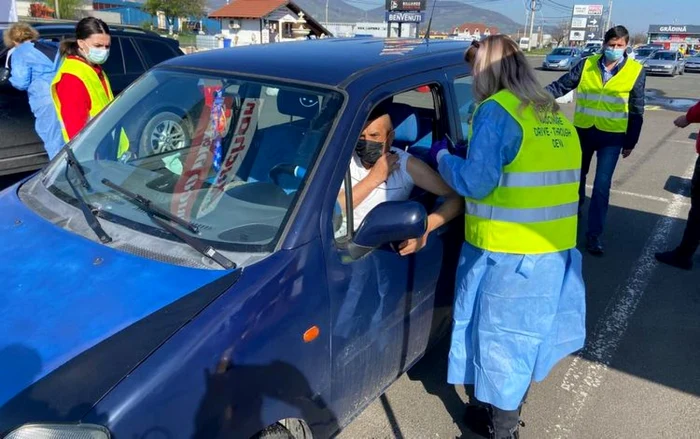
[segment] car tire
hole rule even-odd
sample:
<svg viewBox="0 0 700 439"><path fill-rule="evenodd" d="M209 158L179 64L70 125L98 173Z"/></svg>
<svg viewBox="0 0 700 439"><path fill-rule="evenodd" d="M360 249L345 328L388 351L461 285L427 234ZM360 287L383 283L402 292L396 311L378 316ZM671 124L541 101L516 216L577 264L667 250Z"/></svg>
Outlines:
<svg viewBox="0 0 700 439"><path fill-rule="evenodd" d="M251 439L294 439L294 437L290 431L280 423L275 423L253 436Z"/></svg>
<svg viewBox="0 0 700 439"><path fill-rule="evenodd" d="M189 146L191 141L191 127L188 119L170 110L162 110L152 114L141 131L141 140L139 144L139 157L144 157L183 149Z"/></svg>
<svg viewBox="0 0 700 439"><path fill-rule="evenodd" d="M684 75L685 72L685 68L681 68L679 72L680 75Z"/></svg>

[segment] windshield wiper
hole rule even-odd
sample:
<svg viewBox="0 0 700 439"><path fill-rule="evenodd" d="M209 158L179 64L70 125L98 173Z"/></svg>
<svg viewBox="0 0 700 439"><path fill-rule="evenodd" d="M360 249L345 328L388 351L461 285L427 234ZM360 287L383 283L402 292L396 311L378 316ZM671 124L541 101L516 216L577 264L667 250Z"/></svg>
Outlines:
<svg viewBox="0 0 700 439"><path fill-rule="evenodd" d="M154 205L152 201L142 196L112 182L106 178L101 181L106 186L123 195L147 213L152 220L166 230L177 237L197 251L213 260L224 268L229 269L236 268L236 264L227 258L211 246L207 245L199 239L186 234L159 218L159 216L174 222L181 226L186 228L195 233L199 233L199 229L196 225Z"/></svg>
<svg viewBox="0 0 700 439"><path fill-rule="evenodd" d="M71 188L88 225L95 233L102 243L108 243L112 242L112 238L102 228L96 215L75 186L68 175L68 170L73 169L78 176L82 186L89 190L90 186L85 176L85 174L81 166L75 157L69 146L66 150L67 154L66 158L67 164L64 175L67 182Z"/></svg>

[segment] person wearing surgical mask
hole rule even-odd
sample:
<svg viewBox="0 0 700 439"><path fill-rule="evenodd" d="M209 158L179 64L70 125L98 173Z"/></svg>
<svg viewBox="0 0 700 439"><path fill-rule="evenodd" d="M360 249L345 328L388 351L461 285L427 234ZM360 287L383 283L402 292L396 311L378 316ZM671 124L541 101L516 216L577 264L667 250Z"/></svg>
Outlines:
<svg viewBox="0 0 700 439"><path fill-rule="evenodd" d="M626 52L629 42L629 31L623 26L615 26L605 34L603 53L589 57L573 66L568 73L545 88L556 98L561 98L573 90L577 91L576 111L573 122L580 136L583 155L579 196L579 216L585 201L586 179L593 155L597 156L595 178L588 213L588 225L586 235L586 247L589 253L599 256L604 252L602 236L609 203L609 198L612 179L619 157L628 158L638 142L642 130L645 101L645 71L640 63L628 57Z"/></svg>
<svg viewBox="0 0 700 439"><path fill-rule="evenodd" d="M64 41L61 46L62 63L52 83L52 97L61 126L64 139L66 143L82 130L88 122L110 103L114 98L110 82L102 66L108 58L111 42L110 30L106 23L96 17L87 17L78 22L76 29L76 38ZM128 151L128 141L123 131L118 146L118 156Z"/></svg>
<svg viewBox="0 0 700 439"><path fill-rule="evenodd" d="M399 244L397 249L401 255L408 255L419 251L424 247L431 232L458 216L463 211L463 201L442 179L430 166L401 149L392 147L394 132L391 118L383 106L379 105L371 114L360 136L351 159L350 167L353 189L353 214L355 229L359 227L367 214L377 205L387 201L401 201L408 200L414 187L417 186L438 196L445 197L445 201L428 218L428 226L424 235L420 238L409 240ZM340 192L338 201L343 210L346 205L344 185Z"/></svg>

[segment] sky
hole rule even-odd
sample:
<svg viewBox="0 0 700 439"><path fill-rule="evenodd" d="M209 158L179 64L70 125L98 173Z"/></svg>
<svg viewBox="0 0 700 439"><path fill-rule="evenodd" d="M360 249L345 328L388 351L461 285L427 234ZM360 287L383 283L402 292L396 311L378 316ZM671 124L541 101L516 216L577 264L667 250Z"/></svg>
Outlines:
<svg viewBox="0 0 700 439"><path fill-rule="evenodd" d="M633 33L647 31L650 24L691 24L700 25L700 0L613 0L613 6L612 23L625 25ZM536 25L542 21L548 25L555 25L570 17L573 4L604 4L606 12L610 0L539 0L543 5L542 10L536 14ZM499 12L520 23L525 23L525 10L524 3L531 0L461 0L465 3ZM347 0L347 2L364 9L383 5L386 0ZM560 5L569 6L566 9Z"/></svg>

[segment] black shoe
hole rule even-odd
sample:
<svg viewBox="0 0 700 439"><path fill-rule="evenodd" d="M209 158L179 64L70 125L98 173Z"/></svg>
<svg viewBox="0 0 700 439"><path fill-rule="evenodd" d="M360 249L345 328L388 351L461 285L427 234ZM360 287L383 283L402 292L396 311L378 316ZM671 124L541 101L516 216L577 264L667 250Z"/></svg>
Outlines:
<svg viewBox="0 0 700 439"><path fill-rule="evenodd" d="M587 239L586 249L590 254L598 256L603 255L604 251L602 243L600 237L596 236L588 236Z"/></svg>
<svg viewBox="0 0 700 439"><path fill-rule="evenodd" d="M682 256L675 250L669 251L655 254L655 258L660 262L674 267L686 270L691 270L693 265L692 259Z"/></svg>
<svg viewBox="0 0 700 439"><path fill-rule="evenodd" d="M490 418L488 413L488 409L484 406L478 405L468 405L465 410L464 419L465 425L474 433L485 438L490 438Z"/></svg>

